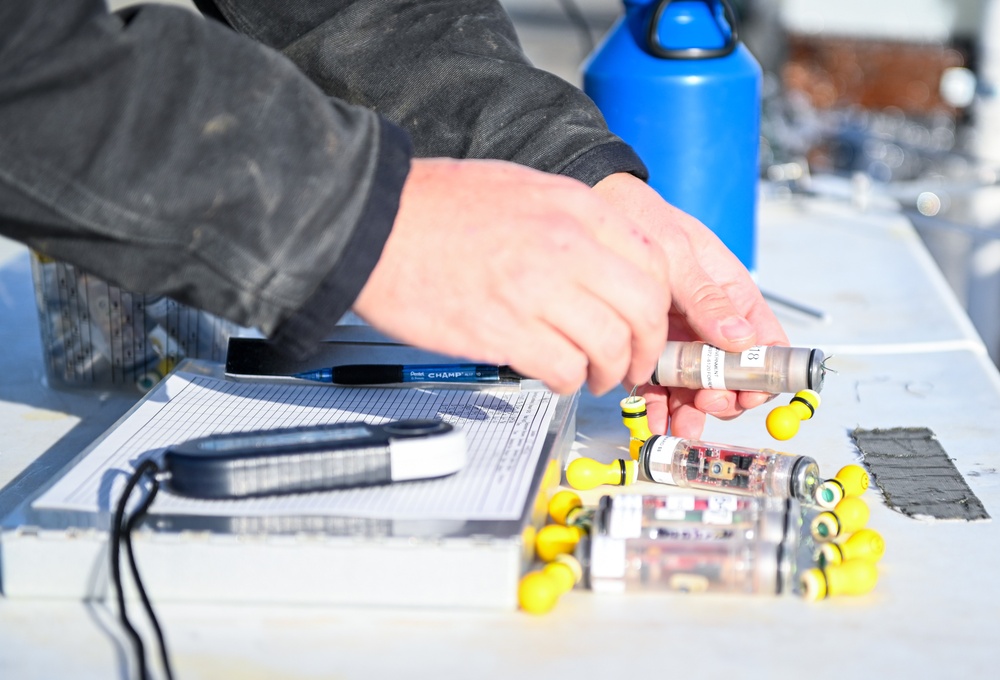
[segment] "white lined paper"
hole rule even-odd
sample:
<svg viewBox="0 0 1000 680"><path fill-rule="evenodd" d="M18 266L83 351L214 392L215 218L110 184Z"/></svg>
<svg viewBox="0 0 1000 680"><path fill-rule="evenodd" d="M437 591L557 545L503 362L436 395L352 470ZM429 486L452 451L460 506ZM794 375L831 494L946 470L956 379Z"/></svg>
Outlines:
<svg viewBox="0 0 1000 680"><path fill-rule="evenodd" d="M152 512L191 515L238 516L319 515L417 520L428 519L494 520L518 519L521 515L557 401L555 395L545 389L521 390L504 387L474 389L409 388L405 389L238 382L181 372L171 375L122 422L32 505L36 508L108 512L139 460L160 455L171 444L214 433L360 421L372 424L407 418L439 418L465 431L469 447L466 467L448 478L355 489L233 501L203 501L184 498L161 491L154 503Z"/></svg>

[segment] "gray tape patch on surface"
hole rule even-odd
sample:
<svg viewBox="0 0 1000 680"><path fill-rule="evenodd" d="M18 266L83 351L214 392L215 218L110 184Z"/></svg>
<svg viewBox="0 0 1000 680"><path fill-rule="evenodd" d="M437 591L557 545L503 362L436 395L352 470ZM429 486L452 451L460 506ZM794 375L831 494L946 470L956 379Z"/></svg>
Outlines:
<svg viewBox="0 0 1000 680"><path fill-rule="evenodd" d="M894 428L869 430L855 429L852 435L873 480L881 490L887 504L892 508L911 517L973 521L991 519L981 501L973 492L931 430L926 428Z"/></svg>

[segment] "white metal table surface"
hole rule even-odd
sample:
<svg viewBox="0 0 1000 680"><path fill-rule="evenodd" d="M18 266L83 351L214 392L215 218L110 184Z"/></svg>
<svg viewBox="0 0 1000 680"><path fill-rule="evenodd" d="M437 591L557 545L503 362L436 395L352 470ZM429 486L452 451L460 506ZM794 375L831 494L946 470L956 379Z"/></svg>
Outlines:
<svg viewBox="0 0 1000 680"><path fill-rule="evenodd" d="M241 606L169 602L158 604L178 678L510 678L639 676L768 678L775 677L985 677L995 666L993 647L999 633L1000 589L994 587L992 567L1000 533L997 523L931 523L910 519L887 508L876 491L867 492L872 525L886 537L887 549L876 590L870 595L808 604L793 597L644 594L599 595L578 589L566 595L549 615L537 617L515 612L343 607ZM764 289L825 311L826 322L778 308L794 345L824 348L838 374L828 376L820 409L794 439L777 448L813 456L827 474L856 459L849 434L854 428L931 427L990 513L1000 513L1000 377L911 227L892 211L872 209L865 213L835 201L797 199L762 207L760 281ZM5 512L124 412L131 400L54 392L45 388L30 279L24 249L0 242L0 436L0 512ZM0 599L0 678L124 678L127 654L109 603ZM618 391L600 398L584 395L578 417L577 452L606 460L620 456L628 439L618 414ZM729 423L711 421L704 438L746 446L775 447L764 428L765 407ZM584 493L591 502L605 490Z"/></svg>

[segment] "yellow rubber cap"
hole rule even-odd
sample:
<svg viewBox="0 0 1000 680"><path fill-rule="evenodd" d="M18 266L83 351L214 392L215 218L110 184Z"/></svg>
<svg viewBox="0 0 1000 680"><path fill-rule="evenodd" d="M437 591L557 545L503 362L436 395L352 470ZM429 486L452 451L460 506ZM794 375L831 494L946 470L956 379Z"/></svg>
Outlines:
<svg viewBox="0 0 1000 680"><path fill-rule="evenodd" d="M854 533L844 543L825 543L819 547L819 564L821 568L832 565L836 566L848 560L865 560L876 564L884 555L885 545L883 538L877 531L869 528L863 528Z"/></svg>
<svg viewBox="0 0 1000 680"><path fill-rule="evenodd" d="M877 584L878 574L875 564L866 560L848 560L839 565L827 567L824 571L827 583L827 596L862 595L871 592Z"/></svg>
<svg viewBox="0 0 1000 680"><path fill-rule="evenodd" d="M807 420L812 418L815 412L819 408L821 400L820 396L816 391L809 389L799 391L795 394L789 404L801 415L801 420Z"/></svg>
<svg viewBox="0 0 1000 680"><path fill-rule="evenodd" d="M846 496L860 496L866 491L870 483L870 479L868 473L862 466L855 464L850 464L840 469L835 477L844 486L844 492Z"/></svg>
<svg viewBox="0 0 1000 680"><path fill-rule="evenodd" d="M845 538L865 527L869 519L870 511L866 503L858 497L845 497L832 509L820 513L811 521L810 530L814 539L820 542L832 540L838 538Z"/></svg>
<svg viewBox="0 0 1000 680"><path fill-rule="evenodd" d="M649 427L646 412L646 403L644 397L630 396L621 400L620 404L623 423L630 432L629 450L631 459L637 460L642 446L653 434Z"/></svg>
<svg viewBox="0 0 1000 680"><path fill-rule="evenodd" d="M567 518L570 512L583 507L583 503L578 494L567 490L562 490L555 494L550 500L548 506L548 511L553 520L559 524L563 525L567 525Z"/></svg>
<svg viewBox="0 0 1000 680"><path fill-rule="evenodd" d="M878 580L878 572L874 563L866 560L848 560L839 565L832 565L822 569L811 569L804 573L800 581L804 597L808 600L819 600L830 597L867 594L875 588Z"/></svg>
<svg viewBox="0 0 1000 680"><path fill-rule="evenodd" d="M865 527L869 521L870 513L869 507L861 498L854 496L847 496L837 503L833 511L839 520L840 528L839 536L848 536Z"/></svg>
<svg viewBox="0 0 1000 680"><path fill-rule="evenodd" d="M584 532L580 528L573 526L565 526L557 524L550 524L541 528L535 537L535 550L539 559L545 562L552 562L558 555L573 553Z"/></svg>
<svg viewBox="0 0 1000 680"><path fill-rule="evenodd" d="M766 428L769 434L775 439L782 441L790 439L798 432L802 420L796 411L789 405L783 405L775 408L769 413L766 419Z"/></svg>
<svg viewBox="0 0 1000 680"><path fill-rule="evenodd" d="M542 572L548 575L555 581L560 593L564 593L570 590L583 579L583 568L579 561L571 555L566 554L556 555L555 560L544 567Z"/></svg>
<svg viewBox="0 0 1000 680"><path fill-rule="evenodd" d="M619 459L609 464L603 464L592 459L584 458L578 458L571 462L566 468L566 478L568 485L577 490L589 490L601 485L628 486L636 481L638 468L635 461Z"/></svg>
<svg viewBox="0 0 1000 680"><path fill-rule="evenodd" d="M569 591L582 580L583 570L579 562L571 555L559 555L557 560L547 565L541 570L531 572L522 577L518 589L518 599L521 608L529 613L542 614L549 612L555 605L561 595Z"/></svg>
<svg viewBox="0 0 1000 680"><path fill-rule="evenodd" d="M518 598L521 609L533 614L543 614L549 612L555 605L562 592L558 582L542 570L527 573L521 580L518 589Z"/></svg>
<svg viewBox="0 0 1000 680"><path fill-rule="evenodd" d="M820 402L819 394L812 390L801 390L795 394L789 404L774 408L768 415L766 419L766 427L770 435L777 440L784 441L790 439L798 432L801 422L812 418Z"/></svg>
<svg viewBox="0 0 1000 680"><path fill-rule="evenodd" d="M841 468L836 476L823 482L817 489L815 499L820 506L826 508L833 508L845 497L854 497L862 495L869 486L869 477L867 471L859 465L852 464Z"/></svg>
<svg viewBox="0 0 1000 680"><path fill-rule="evenodd" d="M863 559L872 562L878 562L885 555L885 542L880 533L871 528L862 528L853 534L842 546L843 555L845 560Z"/></svg>

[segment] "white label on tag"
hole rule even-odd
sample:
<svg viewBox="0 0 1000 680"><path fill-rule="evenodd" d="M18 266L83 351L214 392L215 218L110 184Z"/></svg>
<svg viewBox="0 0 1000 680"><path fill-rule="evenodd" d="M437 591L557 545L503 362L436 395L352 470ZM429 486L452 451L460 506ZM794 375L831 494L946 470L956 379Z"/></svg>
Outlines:
<svg viewBox="0 0 1000 680"><path fill-rule="evenodd" d="M746 350L741 353L740 364L741 367L763 367L765 363L765 358L767 346L755 346Z"/></svg>
<svg viewBox="0 0 1000 680"><path fill-rule="evenodd" d="M702 519L706 524L731 524L733 520L733 513L738 507L737 497L729 496L714 495L708 497L707 501L708 508L703 512Z"/></svg>
<svg viewBox="0 0 1000 680"><path fill-rule="evenodd" d="M726 390L724 372L725 352L715 347L708 345L704 345L702 349L701 366L701 380L703 388L708 389Z"/></svg>
<svg viewBox="0 0 1000 680"><path fill-rule="evenodd" d="M671 485L675 484L672 474L672 464L675 450L680 439L674 437L662 436L655 439L649 449L647 456L646 468L649 474L650 480L654 482Z"/></svg>
<svg viewBox="0 0 1000 680"><path fill-rule="evenodd" d="M687 494L679 494L667 496L666 501L667 507L675 509L679 509L685 511L693 510L695 508L696 500L695 496Z"/></svg>
<svg viewBox="0 0 1000 680"><path fill-rule="evenodd" d="M702 514L702 521L706 524L732 524L733 515L732 511L724 509L706 509Z"/></svg>
<svg viewBox="0 0 1000 680"><path fill-rule="evenodd" d="M674 479L668 465L665 469L655 469L651 466L650 468L651 478L653 482L670 485L675 485Z"/></svg>
<svg viewBox="0 0 1000 680"><path fill-rule="evenodd" d="M714 495L707 498L708 507L714 510L726 510L733 511L738 508L738 499L734 496L730 496Z"/></svg>
<svg viewBox="0 0 1000 680"><path fill-rule="evenodd" d="M595 534L592 538L590 555L591 561L591 578L601 578L620 579L625 575L626 551L625 540Z"/></svg>
<svg viewBox="0 0 1000 680"><path fill-rule="evenodd" d="M612 501L612 507L608 529L609 536L617 538L634 538L641 535L642 525L642 497L638 495L623 494L614 497Z"/></svg>
<svg viewBox="0 0 1000 680"><path fill-rule="evenodd" d="M657 520L670 521L674 521L685 520L687 512L684 509L676 508L661 507L656 509L654 515Z"/></svg>

